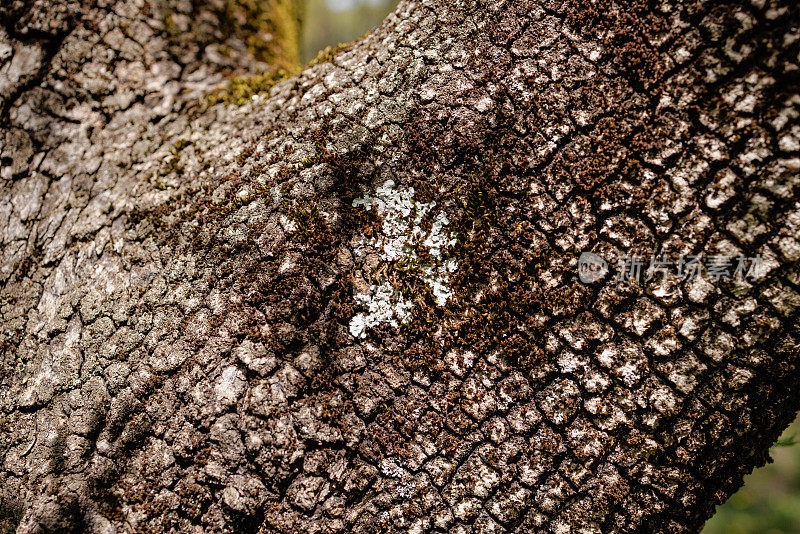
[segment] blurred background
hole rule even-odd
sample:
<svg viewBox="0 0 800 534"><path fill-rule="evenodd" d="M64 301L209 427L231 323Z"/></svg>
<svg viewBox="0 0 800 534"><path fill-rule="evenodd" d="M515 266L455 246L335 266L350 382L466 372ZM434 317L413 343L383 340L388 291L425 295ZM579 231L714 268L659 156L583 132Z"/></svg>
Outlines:
<svg viewBox="0 0 800 534"><path fill-rule="evenodd" d="M398 0L307 0L307 11L301 49L301 63L306 63L315 58L318 52L328 46L334 47L338 44L352 41L378 25L397 6Z"/></svg>
<svg viewBox="0 0 800 534"><path fill-rule="evenodd" d="M727 502L707 524L701 534L800 534L800 443L800 418L783 435L777 445L772 448L771 455L775 461L745 477L745 486ZM397 4L397 0L308 0L308 9L301 50L301 61L305 63L315 58L318 52L326 47L352 41L378 25Z"/></svg>
<svg viewBox="0 0 800 534"><path fill-rule="evenodd" d="M800 534L800 417L783 434L777 444L773 446L770 453L775 462L754 471L744 479L744 486L722 506L704 528L701 534Z"/></svg>

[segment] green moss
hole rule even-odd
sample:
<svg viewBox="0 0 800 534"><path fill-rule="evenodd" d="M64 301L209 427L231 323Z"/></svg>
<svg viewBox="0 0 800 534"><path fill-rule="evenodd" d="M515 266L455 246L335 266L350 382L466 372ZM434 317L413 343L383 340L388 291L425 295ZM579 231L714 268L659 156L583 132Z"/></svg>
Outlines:
<svg viewBox="0 0 800 534"><path fill-rule="evenodd" d="M489 137L480 152L471 153L461 145L464 166L457 177L440 177L431 162L437 159L431 148L436 145L438 133L424 126L414 127L416 119L411 121L407 143L419 154L414 162L426 177L413 184L418 202L435 202L446 209L450 222L448 230L455 235L457 242L447 254L458 262L458 269L450 278L451 299L443 308L437 305L429 288L424 284L389 268L388 278L394 276L402 285L401 292L405 299L415 302L411 321L400 328L400 342L392 353L411 370L441 368L446 353L470 351L480 354L500 353L508 365L531 370L553 359L554 355L547 343L548 333L557 316L577 312L585 301L582 287L568 283L552 288L543 282L544 272L555 279L566 275L567 260L537 238L536 230L524 211L510 211L506 208L518 194L520 172L513 161L521 155L510 153L504 143L507 137L505 124Z"/></svg>
<svg viewBox="0 0 800 534"><path fill-rule="evenodd" d="M219 13L224 30L229 33L240 34L253 56L258 60L288 71L295 71L299 65L299 43L304 5L303 0L227 0Z"/></svg>
<svg viewBox="0 0 800 534"><path fill-rule="evenodd" d="M216 90L202 101L206 104L215 104L220 102L233 103L240 105L246 103L252 96L268 92L276 83L299 71L299 45L305 4L305 0L226 0L220 5L210 5L204 2L194 1L193 13L197 17L210 11L218 20L219 28L224 36L235 36L243 41L254 58L268 65L268 70L258 74L231 78L227 86ZM164 19L167 29L171 34L176 26L171 14ZM231 51L228 46L221 42L221 51Z"/></svg>
<svg viewBox="0 0 800 534"><path fill-rule="evenodd" d="M95 498L100 514L110 521L123 522L125 518L123 507L124 504L120 496L111 491L106 488L103 488L95 491L93 497Z"/></svg>
<svg viewBox="0 0 800 534"><path fill-rule="evenodd" d="M170 152L174 155L176 155L184 149L193 144L193 142L185 139L181 139L176 141L170 149Z"/></svg>
<svg viewBox="0 0 800 534"><path fill-rule="evenodd" d="M166 16L164 21L166 30L169 35L173 36L178 35L180 31L177 25L174 20L173 14L171 13Z"/></svg>
<svg viewBox="0 0 800 534"><path fill-rule="evenodd" d="M227 103L231 104L242 105L251 100L253 96L267 93L278 83L286 79L290 76L290 72L282 69L274 70L251 76L236 77L231 79L228 85L222 87L216 90L204 99L204 103L208 105L213 105L219 103Z"/></svg>
<svg viewBox="0 0 800 534"><path fill-rule="evenodd" d="M224 54L230 54L231 48L225 42L228 37L236 37L246 44L249 52L258 60L274 67L292 71L299 67L299 44L305 7L305 0L226 0L211 3L199 0L192 0L190 11L184 8L181 13L190 17L192 26L188 31L182 31L176 20L176 13L170 10L164 15L164 26L169 38L180 44L187 39L198 42L201 46L213 43L220 45L220 51Z"/></svg>
<svg viewBox="0 0 800 534"><path fill-rule="evenodd" d="M299 54L303 14L305 2L298 0L229 0L226 4L223 19L226 25L237 26L244 37L250 51L257 59L273 65L271 69L258 74L231 78L228 84L214 91L202 101L207 105L213 105L221 102L230 104L243 105L256 95L267 94L275 85L300 71ZM358 40L327 47L319 52L317 56L305 66L309 67L330 61L338 54L352 47ZM372 32L367 32L359 39L364 39ZM271 35L272 39L266 39L265 35Z"/></svg>
<svg viewBox="0 0 800 534"><path fill-rule="evenodd" d="M278 66L290 71L297 70L299 66L300 48L300 39L302 28L302 17L304 10L304 2L296 0L272 0L271 5L271 21L277 35L277 44L282 54L284 63L278 62Z"/></svg>
<svg viewBox="0 0 800 534"><path fill-rule="evenodd" d="M307 64L308 67L331 61L337 54L353 47L355 43L365 39L372 33L372 30L365 32L359 39L344 43L340 43L335 46L328 46L321 50L319 52L316 57Z"/></svg>
<svg viewBox="0 0 800 534"><path fill-rule="evenodd" d="M353 43L340 43L334 47L328 46L319 52L315 58L311 60L308 64L309 67L322 63L328 62L338 53L351 47Z"/></svg>
<svg viewBox="0 0 800 534"><path fill-rule="evenodd" d="M302 239L302 242L310 247L316 255L324 254L327 250L334 239L327 224L314 204L307 201L299 201L293 206L289 207L288 212L289 217L297 226L297 232Z"/></svg>

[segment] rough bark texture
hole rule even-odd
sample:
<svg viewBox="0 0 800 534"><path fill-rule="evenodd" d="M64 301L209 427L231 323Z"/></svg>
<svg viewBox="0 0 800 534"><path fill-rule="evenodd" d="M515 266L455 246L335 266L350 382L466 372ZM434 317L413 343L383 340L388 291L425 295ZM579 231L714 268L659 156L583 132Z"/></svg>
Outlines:
<svg viewBox="0 0 800 534"><path fill-rule="evenodd" d="M694 532L755 466L798 409L800 208L800 105L798 65L800 9L794 1L711 2L467 1L404 1L378 30L242 105L201 103L226 74L292 65L285 24L291 2L58 1L4 4L0 9L0 282L0 531L35 532ZM765 257L768 274L756 283L710 279L616 287L608 277L588 286L576 277L577 256L589 249L610 260L629 254L716 253Z"/></svg>

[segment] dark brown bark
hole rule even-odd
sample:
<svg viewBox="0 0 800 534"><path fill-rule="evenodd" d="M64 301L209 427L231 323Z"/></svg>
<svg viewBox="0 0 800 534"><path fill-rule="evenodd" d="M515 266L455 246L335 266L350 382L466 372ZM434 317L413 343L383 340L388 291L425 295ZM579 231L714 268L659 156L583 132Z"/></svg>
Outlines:
<svg viewBox="0 0 800 534"><path fill-rule="evenodd" d="M797 92L800 8L792 2L559 2L403 2L378 30L242 105L201 103L228 71L253 72L278 64L230 23L225 2L206 6L124 1L0 7L1 184L0 331L0 526L17 532L695 532L756 464L798 410L798 260L800 256L800 96ZM695 254L764 257L767 274L755 281L698 278L617 286L609 276L589 285L578 280L578 257L586 250L605 257Z"/></svg>

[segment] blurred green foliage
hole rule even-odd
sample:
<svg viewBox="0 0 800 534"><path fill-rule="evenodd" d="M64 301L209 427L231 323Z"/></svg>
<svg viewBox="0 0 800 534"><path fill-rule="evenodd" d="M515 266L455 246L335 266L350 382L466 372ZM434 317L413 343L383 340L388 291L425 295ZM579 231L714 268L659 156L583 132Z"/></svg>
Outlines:
<svg viewBox="0 0 800 534"><path fill-rule="evenodd" d="M798 419L784 433L770 452L774 462L754 471L744 479L744 486L721 507L704 528L702 534L800 534L800 445L796 442L800 434L800 419Z"/></svg>
<svg viewBox="0 0 800 534"><path fill-rule="evenodd" d="M316 57L319 51L329 46L334 47L341 43L346 43L358 38L381 23L384 18L397 6L397 0L307 0L306 16L303 28L303 35L301 49L301 62L306 63Z"/></svg>

